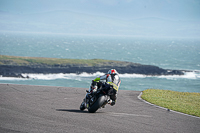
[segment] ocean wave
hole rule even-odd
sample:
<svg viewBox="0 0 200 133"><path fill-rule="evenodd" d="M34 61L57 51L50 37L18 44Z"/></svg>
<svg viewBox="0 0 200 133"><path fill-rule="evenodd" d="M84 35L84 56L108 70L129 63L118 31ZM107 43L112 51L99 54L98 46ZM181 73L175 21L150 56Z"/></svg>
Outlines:
<svg viewBox="0 0 200 133"><path fill-rule="evenodd" d="M179 78L186 79L200 79L200 72L196 71L192 71L194 72L185 72L184 75L162 75L157 77L159 78L163 78L175 80L173 79L181 79Z"/></svg>
<svg viewBox="0 0 200 133"><path fill-rule="evenodd" d="M64 73L52 74L30 74L26 73L21 75L24 77L26 77L30 79L33 79L46 80L62 79L74 79L85 78L96 77L104 74L105 73L97 72L92 74L84 72L80 74L73 73L69 73L65 74Z"/></svg>
<svg viewBox="0 0 200 133"><path fill-rule="evenodd" d="M31 79L40 80L50 80L63 79L67 79L80 80L84 78L93 79L96 77L106 74L101 72L92 73L88 73L84 72L80 74L73 73L69 73L65 74L64 73L52 74L39 74L35 73L35 74L26 73L22 74L23 77L27 77L26 78L22 78L6 77L0 77L0 80L33 80ZM168 75L154 76L138 74L120 74L120 78L152 78L150 77L159 78L163 78L171 80L174 80L182 78L183 79L200 79L200 71L195 71L191 72L185 72L184 75Z"/></svg>
<svg viewBox="0 0 200 133"><path fill-rule="evenodd" d="M153 77L158 78L173 79L171 80L178 79L200 79L200 71L196 70L195 71L189 72L184 72L184 75L162 75L158 76L150 75L134 74L120 74L120 77L125 78L144 78Z"/></svg>

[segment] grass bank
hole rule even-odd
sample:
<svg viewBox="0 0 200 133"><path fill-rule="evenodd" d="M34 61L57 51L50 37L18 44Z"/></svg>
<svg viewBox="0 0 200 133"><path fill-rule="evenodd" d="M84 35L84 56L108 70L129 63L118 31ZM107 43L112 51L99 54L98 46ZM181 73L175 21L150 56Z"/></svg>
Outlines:
<svg viewBox="0 0 200 133"><path fill-rule="evenodd" d="M0 55L0 65L16 65L20 66L35 65L39 64L48 65L79 65L94 66L100 65L113 64L122 64L125 62L109 60L97 59L68 59L52 58L34 57L26 57L14 56Z"/></svg>
<svg viewBox="0 0 200 133"><path fill-rule="evenodd" d="M176 111L192 115L200 117L200 93L179 92L175 91L165 90L155 89L146 89L148 90L144 90L142 95L141 98L153 104L170 109Z"/></svg>

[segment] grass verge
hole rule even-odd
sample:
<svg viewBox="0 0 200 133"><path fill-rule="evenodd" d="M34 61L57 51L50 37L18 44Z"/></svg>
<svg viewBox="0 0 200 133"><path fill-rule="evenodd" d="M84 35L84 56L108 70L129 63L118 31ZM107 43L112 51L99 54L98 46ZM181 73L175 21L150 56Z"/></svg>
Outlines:
<svg viewBox="0 0 200 133"><path fill-rule="evenodd" d="M179 92L175 91L165 90L155 89L146 89L148 90L144 90L142 95L141 98L153 104L170 109L176 111L192 115L200 117L200 93Z"/></svg>
<svg viewBox="0 0 200 133"><path fill-rule="evenodd" d="M48 65L81 65L91 66L102 65L114 63L117 64L122 64L125 62L109 60L97 59L66 59L52 58L34 57L26 57L14 56L0 55L0 65L16 65L20 66L35 65L39 64Z"/></svg>

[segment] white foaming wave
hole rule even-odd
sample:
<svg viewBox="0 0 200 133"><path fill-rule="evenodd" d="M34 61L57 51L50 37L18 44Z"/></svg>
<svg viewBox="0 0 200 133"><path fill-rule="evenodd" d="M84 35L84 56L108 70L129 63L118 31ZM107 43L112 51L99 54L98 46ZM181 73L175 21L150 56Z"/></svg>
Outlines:
<svg viewBox="0 0 200 133"><path fill-rule="evenodd" d="M134 74L120 74L120 77L125 78L144 78L153 77L158 78L173 79L171 80L177 79L181 79L179 78L184 79L200 79L200 71L198 70L194 70L196 71L188 72L184 72L184 75L163 75L159 76L151 75Z"/></svg>
<svg viewBox="0 0 200 133"><path fill-rule="evenodd" d="M139 74L129 74L125 73L127 74L120 74L118 75L122 78L140 78L153 77L151 76Z"/></svg>
<svg viewBox="0 0 200 133"><path fill-rule="evenodd" d="M178 78L187 79L200 79L200 71L194 71L192 72L184 72L184 75L166 75L158 76L158 78L163 78L170 79L174 80L172 79L180 79Z"/></svg>
<svg viewBox="0 0 200 133"><path fill-rule="evenodd" d="M102 72L90 73L82 72L84 73L79 74L75 74L81 77L95 77L100 76L106 74Z"/></svg>
<svg viewBox="0 0 200 133"><path fill-rule="evenodd" d="M88 73L84 72L79 74L73 73L65 74L61 73L57 74L21 74L25 77L27 77L28 76L29 78L36 79L50 80L55 79L69 79L86 78L93 78L106 74L101 72L92 73ZM149 75L135 74L120 74L118 75L122 78L142 78L155 77L159 78L174 79L182 78L189 79L200 79L200 71L195 71L191 72L185 72L184 75L169 75L153 76Z"/></svg>
<svg viewBox="0 0 200 133"><path fill-rule="evenodd" d="M63 76L65 75L61 73L57 74L36 74L38 73L32 74L26 73L21 75L24 77L26 77L30 79L46 80L59 79L66 78Z"/></svg>
<svg viewBox="0 0 200 133"><path fill-rule="evenodd" d="M35 74L26 73L22 74L23 77L27 77L26 78L22 78L8 77L1 77L0 75L0 80L29 80L33 79L40 80L47 80L64 79L70 79L81 80L83 78L93 78L104 75L105 73L100 72L92 73L88 73L84 72L79 74L74 73L70 73L64 74L65 73L51 74L39 74L35 73ZM163 78L172 80L181 79L179 78L186 79L200 79L200 71L194 71L192 72L185 72L184 75L168 75L154 76L138 74L119 74L120 78L150 78L148 77Z"/></svg>
<svg viewBox="0 0 200 133"><path fill-rule="evenodd" d="M75 79L79 80L79 78L86 78L95 77L106 74L101 72L92 73L94 74L84 72L79 74L74 73L70 73L64 74L65 73L53 74L30 74L26 73L21 75L30 79L46 80L62 79Z"/></svg>

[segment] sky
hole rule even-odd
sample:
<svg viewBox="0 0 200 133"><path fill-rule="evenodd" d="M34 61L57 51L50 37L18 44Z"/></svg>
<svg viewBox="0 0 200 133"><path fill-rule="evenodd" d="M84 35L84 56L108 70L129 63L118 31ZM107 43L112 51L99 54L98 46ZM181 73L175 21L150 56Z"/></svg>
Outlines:
<svg viewBox="0 0 200 133"><path fill-rule="evenodd" d="M0 0L0 10L5 11L19 13L28 13L41 12L59 10L71 10L71 11L87 13L93 14L97 14L105 16L124 18L128 18L149 17L157 17L183 19L199 19L200 17L200 0Z"/></svg>
<svg viewBox="0 0 200 133"><path fill-rule="evenodd" d="M137 34L150 36L153 31L153 36L159 35L168 36L176 34L176 36L184 31L184 35L187 36L185 32L189 31L188 32L188 36L198 36L200 32L200 25L198 24L200 21L200 0L0 0L0 18L1 16L0 24L4 25L9 22L12 26L14 30L20 30L14 26L14 22L10 22L15 20L17 24L26 25L26 29L22 26L21 29L33 31L33 29L29 27L33 25L37 27L45 27L45 23L47 28L38 28L39 32L66 32L88 34L94 34L96 29L96 34L114 34L112 33L127 35L135 35ZM65 30L59 30L62 21L67 23L62 23ZM49 27L52 25L52 21L54 21L54 28L50 31ZM7 26L9 28L0 29L1 30L13 30ZM53 20L50 18L58 18L58 21ZM87 31L84 27L92 28ZM80 26L81 21L83 26L81 28ZM41 21L41 18L46 19L46 20ZM69 25L73 25L70 30ZM161 33L161 28L163 28L163 33ZM54 29L57 25L58 30ZM6 15L10 15L9 17L5 17ZM21 21L17 19L19 17Z"/></svg>

